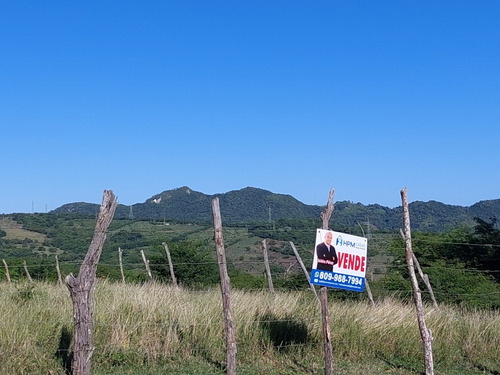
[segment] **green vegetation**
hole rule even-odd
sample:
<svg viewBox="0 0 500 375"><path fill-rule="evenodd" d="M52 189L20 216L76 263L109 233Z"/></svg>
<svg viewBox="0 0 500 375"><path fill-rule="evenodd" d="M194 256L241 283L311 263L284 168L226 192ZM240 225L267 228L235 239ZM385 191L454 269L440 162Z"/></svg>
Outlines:
<svg viewBox="0 0 500 375"><path fill-rule="evenodd" d="M213 226L206 224L199 224L115 219L110 226L97 271L98 277L114 281L121 280L117 249L122 249L125 279L129 282L143 283L147 278L141 252L147 257L156 281L170 283L170 274L163 242L167 243L171 251L176 277L183 286L201 288L212 287L218 283L219 277L213 242ZM412 237L413 249L424 271L428 275L438 302L484 309L500 309L500 231L494 218L488 221L476 218L474 226L461 226L441 233L413 231ZM316 228L320 225L317 219L282 219L271 222L243 223L223 227L229 273L235 286L248 290L261 290L267 288L264 272L262 241L266 240L274 285L283 290L307 290L308 285L293 253L290 241L294 242L306 267L311 266ZM76 273L91 241L96 219L84 215L52 214L19 214L0 217L0 229L6 234L0 238L1 257L7 262L11 279L16 283L28 279L22 264L26 262L31 277L36 280L57 281L55 258L57 254L63 276L71 272ZM368 262L367 277L375 299L382 299L391 296L407 298L411 290L408 279L403 240L398 233L378 231L364 223L367 226L357 225L336 230L368 237ZM341 291L335 295L340 300L366 298L361 294ZM427 301L430 297L423 282L421 288ZM6 280L5 269L0 267L0 280Z"/></svg>
<svg viewBox="0 0 500 375"><path fill-rule="evenodd" d="M161 222L167 221L178 223L212 223L211 201L215 197L219 198L223 224L232 226L244 223L248 224L263 223L285 219L318 221L323 208L317 205L306 205L289 195L277 194L261 189L251 187L216 195L208 195L194 191L187 187L165 191L150 198L143 203L138 203L131 206L118 205L115 214L115 219L130 219ZM410 211L412 230L430 232L441 232L463 225L472 226L474 217L479 217L485 220L500 215L500 199L479 202L469 207L454 206L432 201L410 203ZM341 201L335 203L335 209L331 217L336 229L343 232L343 228L351 228L367 221L376 231L398 231L402 224L402 216L401 207L389 208L375 204L366 206L360 203ZM51 212L58 214L66 214L70 213L95 217L99 209L98 204L78 203L69 203Z"/></svg>
<svg viewBox="0 0 500 375"><path fill-rule="evenodd" d="M492 219L489 223L476 217L476 225L473 229L462 227L443 234L417 233L412 238L413 250L424 272L428 275L437 298L440 302L462 304L471 307L489 309L500 309L500 230L496 228L496 220ZM393 266L394 272L387 272L383 277L381 282L387 290L399 291L410 289L409 279L405 261L402 239L395 239L392 244L392 252L394 256ZM422 290L426 290L422 283Z"/></svg>
<svg viewBox="0 0 500 375"><path fill-rule="evenodd" d="M202 290L176 289L163 284L123 284L103 281L96 288L94 339L95 349L92 360L92 374L224 374L224 331L220 291L215 287ZM237 365L239 374L323 374L322 337L320 309L310 291L269 293L264 291L251 292L233 288L232 302L238 348ZM73 330L71 301L66 288L43 282L8 284L4 282L0 284L0 374L63 375L70 362ZM413 304L388 298L380 301L373 308L365 302L339 301L331 298L329 308L335 373L344 375L373 373L420 374L423 370L423 355ZM500 312L475 310L441 305L438 310L426 305L426 321L434 336L433 344L436 374L473 374L496 373L500 372Z"/></svg>

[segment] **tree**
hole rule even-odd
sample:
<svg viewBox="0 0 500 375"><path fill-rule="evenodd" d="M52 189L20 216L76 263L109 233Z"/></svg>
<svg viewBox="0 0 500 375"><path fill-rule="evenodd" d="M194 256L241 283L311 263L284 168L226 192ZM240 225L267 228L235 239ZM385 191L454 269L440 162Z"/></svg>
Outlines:
<svg viewBox="0 0 500 375"><path fill-rule="evenodd" d="M217 264L212 253L202 249L202 244L197 242L189 241L181 241L179 242L169 243L169 249L171 254L174 271L179 283L186 286L202 286L213 285L217 283L219 279ZM165 281L170 280L170 273L166 255L153 255L150 260L150 266L152 271L161 279ZM163 250L163 245L157 245L154 247L161 247ZM158 249L163 254L165 252Z"/></svg>
<svg viewBox="0 0 500 375"><path fill-rule="evenodd" d="M412 234L413 250L436 293L439 302L463 304L471 307L488 308L498 308L500 304L500 296L497 297L500 287L498 283L498 272L486 272L499 270L500 231L495 228L496 222L493 218L489 223L477 218L476 219L477 224L474 229L463 227L454 229L444 234L416 232ZM386 275L382 281L384 288L393 291L399 291L408 289L408 272L401 266L403 262L402 240L398 238L393 241L391 248L395 258L393 264L393 272Z"/></svg>
<svg viewBox="0 0 500 375"><path fill-rule="evenodd" d="M476 266L481 270L496 271L492 273L496 280L500 282L500 273L498 272L500 269L500 230L496 228L497 221L495 217L490 218L490 222L487 222L477 217L473 219L477 222L474 232L470 237L471 249L475 256L473 260Z"/></svg>

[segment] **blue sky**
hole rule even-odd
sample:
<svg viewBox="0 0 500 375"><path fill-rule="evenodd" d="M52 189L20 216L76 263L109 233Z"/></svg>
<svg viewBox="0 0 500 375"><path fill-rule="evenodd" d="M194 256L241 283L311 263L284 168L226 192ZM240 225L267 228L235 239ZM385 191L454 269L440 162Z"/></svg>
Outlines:
<svg viewBox="0 0 500 375"><path fill-rule="evenodd" d="M208 194L222 193L250 186L290 195L307 204L326 204L330 188L335 188L335 199L394 207L401 205L400 189L407 186L409 202L435 200L448 204L467 206L481 200L500 198L499 150L500 132L500 1L228 1L21 1L3 2L0 14L0 158L3 172L0 187L0 213L49 211L69 202L101 202L103 189L112 189L122 204L140 203L162 191L184 186Z"/></svg>

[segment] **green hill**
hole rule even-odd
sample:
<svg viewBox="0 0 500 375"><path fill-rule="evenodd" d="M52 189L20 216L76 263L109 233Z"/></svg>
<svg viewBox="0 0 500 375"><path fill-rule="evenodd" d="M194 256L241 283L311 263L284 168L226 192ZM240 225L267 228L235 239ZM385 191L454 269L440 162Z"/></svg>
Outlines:
<svg viewBox="0 0 500 375"><path fill-rule="evenodd" d="M266 190L250 187L221 194L209 195L195 191L186 186L156 194L142 203L137 203L130 206L118 205L115 215L116 219L159 220L199 223L211 223L212 219L211 201L215 196L219 198L223 223L231 225L240 223L261 222L268 222L282 219L307 220L319 220L323 206L307 205L289 195L272 193ZM487 221L493 217L500 217L500 199L479 202L469 207L449 205L434 201L424 202L418 201L410 203L410 210L412 229L420 231L439 232L461 225L471 226L475 216ZM390 208L376 204L368 205L346 201L335 202L332 222L339 228L346 228L363 224L364 227L371 227L375 230L389 231L398 230L402 225L402 207ZM95 216L100 205L80 202L66 204L50 212L53 213L74 213Z"/></svg>

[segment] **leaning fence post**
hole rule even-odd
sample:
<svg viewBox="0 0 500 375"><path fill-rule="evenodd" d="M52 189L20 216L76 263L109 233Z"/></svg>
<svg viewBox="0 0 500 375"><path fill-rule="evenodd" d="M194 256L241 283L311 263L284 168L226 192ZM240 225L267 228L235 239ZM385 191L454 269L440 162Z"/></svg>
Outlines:
<svg viewBox="0 0 500 375"><path fill-rule="evenodd" d="M274 294L274 288L271 274L268 256L267 248L266 239L262 239L263 254L264 260L266 273L266 277L268 282L269 291Z"/></svg>
<svg viewBox="0 0 500 375"><path fill-rule="evenodd" d="M166 253L169 266L169 268L172 280L174 287L178 287L178 285L177 280L175 275L172 261L170 252L168 246L169 245L165 242L163 242L163 245Z"/></svg>
<svg viewBox="0 0 500 375"><path fill-rule="evenodd" d="M414 260L411 239L411 233L410 218L407 197L406 188L402 188L401 192L403 211L404 235L406 253L405 254L413 291L413 297L416 308L418 324L419 326L423 346L425 362L425 371L426 375L433 375L434 373L433 363L432 342L433 338L430 330L426 326L421 295L416 276L413 262Z"/></svg>
<svg viewBox="0 0 500 375"><path fill-rule="evenodd" d="M8 266L5 260L6 259L2 259L5 269L6 277L9 284L11 284L11 280Z"/></svg>
<svg viewBox="0 0 500 375"><path fill-rule="evenodd" d="M23 266L26 274L29 281L29 282L33 282L32 277L31 277L27 267L26 261L23 261Z"/></svg>
<svg viewBox="0 0 500 375"><path fill-rule="evenodd" d="M365 277L365 286L368 296L370 303L371 306L375 306L375 305L371 291L368 280Z"/></svg>
<svg viewBox="0 0 500 375"><path fill-rule="evenodd" d="M150 267L149 266L149 261L147 260L143 250L141 250L141 254L143 261L144 262L148 277L149 282L153 282L153 279Z"/></svg>
<svg viewBox="0 0 500 375"><path fill-rule="evenodd" d="M230 295L230 281L227 270L223 236L222 231L222 223L218 198L214 198L212 201L212 206L214 225L214 237L219 267L222 299L225 323L226 349L226 359L227 375L236 375L236 357L237 349L235 336L234 321L233 323Z"/></svg>
<svg viewBox="0 0 500 375"><path fill-rule="evenodd" d="M414 252L412 250L412 255L413 261L422 280L426 286L432 300L435 308L439 310L439 307L435 298L432 287L430 283L428 275L423 273L417 258ZM402 230L400 230L400 233L404 241L405 237L405 236Z"/></svg>
<svg viewBox="0 0 500 375"><path fill-rule="evenodd" d="M368 280L365 276L365 288L367 292L368 296L371 306L375 306L375 305L371 291ZM364 237L366 238L364 230L362 226L359 222L357 222L360 227ZM368 238L367 239L368 241Z"/></svg>
<svg viewBox="0 0 500 375"><path fill-rule="evenodd" d="M310 276L298 252L293 242L291 241L290 240L290 244L299 263L306 277L308 283L310 287L318 302L320 302L315 288L313 284L310 283Z"/></svg>

